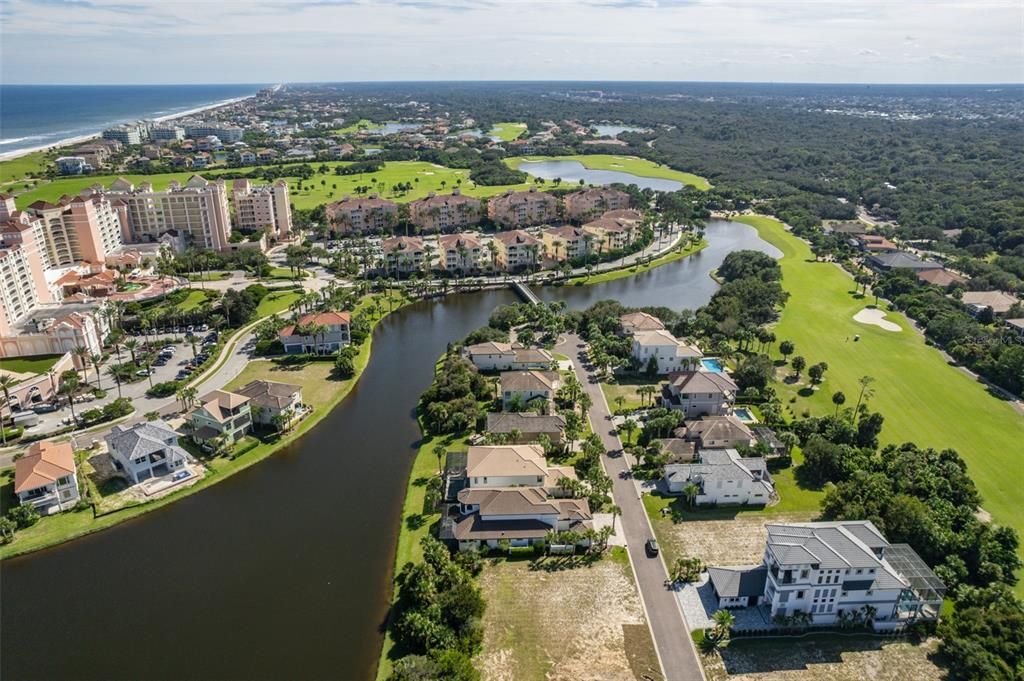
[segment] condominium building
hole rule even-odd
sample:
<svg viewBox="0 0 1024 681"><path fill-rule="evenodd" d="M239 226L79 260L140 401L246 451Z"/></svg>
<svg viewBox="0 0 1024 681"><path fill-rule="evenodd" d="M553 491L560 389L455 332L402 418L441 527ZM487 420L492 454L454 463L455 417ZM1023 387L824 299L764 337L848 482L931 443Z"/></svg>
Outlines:
<svg viewBox="0 0 1024 681"><path fill-rule="evenodd" d="M113 140L117 141L126 146L137 145L149 140L152 123L147 121L140 121L136 123L116 126L103 131L101 135L103 139Z"/></svg>
<svg viewBox="0 0 1024 681"><path fill-rule="evenodd" d="M559 262L585 256L589 252L589 248L594 237L581 228L568 225L543 229L541 234L547 254Z"/></svg>
<svg viewBox="0 0 1024 681"><path fill-rule="evenodd" d="M608 211L613 210L625 209L629 207L630 197L626 192L606 187L598 187L573 192L564 196L564 212L566 219L576 221L584 222L601 215Z"/></svg>
<svg viewBox="0 0 1024 681"><path fill-rule="evenodd" d="M137 187L121 177L111 184L108 194L123 202L132 241L157 242L168 230L183 233L187 244L200 250L207 249L220 251L229 249L229 236L231 228L226 184L222 179L212 183L198 175L193 175L183 187L174 181L166 191L154 191L151 184L145 183Z"/></svg>
<svg viewBox="0 0 1024 681"><path fill-rule="evenodd" d="M477 224L481 221L480 200L460 194L460 190L456 189L449 195L438 195L431 193L425 198L414 201L409 204L411 221L423 231L437 231L444 232L460 230Z"/></svg>
<svg viewBox="0 0 1024 681"><path fill-rule="evenodd" d="M32 271L24 250L19 246L14 246L0 249L0 336L9 335L13 326L19 322L38 305L38 297Z"/></svg>
<svg viewBox="0 0 1024 681"><path fill-rule="evenodd" d="M392 227L397 220L398 207L396 203L379 198L375 193L366 198L353 198L349 196L344 197L341 201L330 204L326 207L326 216L328 220L339 232L350 233L380 232Z"/></svg>
<svg viewBox="0 0 1024 681"><path fill-rule="evenodd" d="M271 185L253 185L249 180L240 179L233 182L234 222L235 228L245 233L260 231L266 232L269 236L281 239L289 238L292 229L292 219L287 181L279 180Z"/></svg>
<svg viewBox="0 0 1024 681"><path fill-rule="evenodd" d="M56 159L55 163L58 171L62 175L78 175L90 173L94 170L93 166L82 156L64 156Z"/></svg>
<svg viewBox="0 0 1024 681"><path fill-rule="evenodd" d="M529 190L517 192L510 191L490 199L488 203L488 215L495 223L507 227L522 227L555 221L558 216L559 203L556 197L548 193L538 192L535 187Z"/></svg>
<svg viewBox="0 0 1024 681"><path fill-rule="evenodd" d="M636 212L637 218L615 215L622 212L635 213L634 211L609 211L597 219L583 225L582 230L594 238L593 249L608 252L625 248L640 236L639 218Z"/></svg>
<svg viewBox="0 0 1024 681"><path fill-rule="evenodd" d="M41 221L41 227L33 227L33 232L44 268L69 266L84 262L100 265L104 263L107 255L123 245L124 227L122 216L114 203L103 195L93 194L88 196L62 197L56 204L41 200L31 204L25 212L31 221Z"/></svg>
<svg viewBox="0 0 1024 681"><path fill-rule="evenodd" d="M470 233L440 235L438 239L440 260L439 265L447 271L457 271L466 272L479 269L486 263L484 258L486 251L477 235Z"/></svg>
<svg viewBox="0 0 1024 681"><path fill-rule="evenodd" d="M241 141L244 133L243 129L232 125L216 123L207 123L201 122L186 125L184 129L185 136L189 138L195 139L212 136L217 137L222 143L229 144Z"/></svg>
<svg viewBox="0 0 1024 681"><path fill-rule="evenodd" d="M401 272L409 272L421 269L424 263L427 249L423 239L416 237L399 236L386 239L382 242L382 248L388 269L397 270Z"/></svg>
<svg viewBox="0 0 1024 681"><path fill-rule="evenodd" d="M535 266L543 253L543 242L535 237L522 230L513 230L495 234L494 241L497 246L497 263L499 268L510 271Z"/></svg>
<svg viewBox="0 0 1024 681"><path fill-rule="evenodd" d="M179 141L183 140L185 136L185 132L183 128L178 126L156 126L150 132L150 138L155 141Z"/></svg>

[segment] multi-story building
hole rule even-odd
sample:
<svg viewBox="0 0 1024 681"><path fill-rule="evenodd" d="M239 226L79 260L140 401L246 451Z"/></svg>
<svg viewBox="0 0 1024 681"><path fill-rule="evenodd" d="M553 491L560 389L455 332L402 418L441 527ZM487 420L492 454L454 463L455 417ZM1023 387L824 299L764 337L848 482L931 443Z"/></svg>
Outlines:
<svg viewBox="0 0 1024 681"><path fill-rule="evenodd" d="M416 237L397 236L383 240L382 247L387 269L402 272L410 272L422 269L424 265L428 247L422 238Z"/></svg>
<svg viewBox="0 0 1024 681"><path fill-rule="evenodd" d="M105 439L108 444L108 451L117 468L132 485L154 478L170 475L178 472L192 460L192 456L179 446L177 432L164 421L159 419L154 421L138 423L132 426L115 425Z"/></svg>
<svg viewBox="0 0 1024 681"><path fill-rule="evenodd" d="M123 246L124 226L122 216L114 203L102 195L93 194L88 196L62 197L56 204L41 200L31 204L25 212L31 220L38 220L42 222L41 230L33 230L37 238L41 235L42 241L39 245L45 267L71 266L83 262L102 265L108 254Z"/></svg>
<svg viewBox="0 0 1024 681"><path fill-rule="evenodd" d="M398 208L396 203L379 198L375 193L366 198L353 198L349 196L344 197L341 201L330 204L326 207L326 217L339 233L350 233L381 232L391 228L397 221Z"/></svg>
<svg viewBox="0 0 1024 681"><path fill-rule="evenodd" d="M695 371L701 367L700 361L703 357L703 353L698 347L678 339L665 329L660 330L638 331L634 332L632 338L632 356L641 372L654 364L656 374L664 374L683 371Z"/></svg>
<svg viewBox="0 0 1024 681"><path fill-rule="evenodd" d="M228 124L208 123L201 122L186 125L184 129L184 135L189 138L196 139L213 136L217 137L222 143L231 144L241 141L243 137L244 132L242 128Z"/></svg>
<svg viewBox="0 0 1024 681"><path fill-rule="evenodd" d="M234 227L244 233L262 231L277 239L288 239L292 230L292 219L287 181L279 180L270 185L254 185L244 178L233 182Z"/></svg>
<svg viewBox="0 0 1024 681"><path fill-rule="evenodd" d="M93 354L102 352L102 342L109 331L106 315L94 308L79 309L82 305L76 304L72 310L69 306L39 306L20 322L15 329L0 333L0 357L11 357L45 355L61 355L78 347L85 347Z"/></svg>
<svg viewBox="0 0 1024 681"><path fill-rule="evenodd" d="M252 429L250 398L224 390L216 390L200 398L200 405L189 414L189 421L191 425L191 435L194 441L202 445L210 445L214 440L222 439L227 444L234 444Z"/></svg>
<svg viewBox="0 0 1024 681"><path fill-rule="evenodd" d="M180 141L185 138L185 130L181 127L172 125L154 126L150 132L150 138L154 141L162 141L169 142Z"/></svg>
<svg viewBox="0 0 1024 681"><path fill-rule="evenodd" d="M309 353L324 354L337 351L351 342L350 330L351 316L349 312L326 311L303 315L296 323L285 326L279 332L279 339L286 353Z"/></svg>
<svg viewBox="0 0 1024 681"><path fill-rule="evenodd" d="M78 175L90 173L94 170L93 166L82 156L65 156L57 158L55 162L58 172L63 175Z"/></svg>
<svg viewBox="0 0 1024 681"><path fill-rule="evenodd" d="M116 126L103 131L102 138L117 141L126 146L138 145L149 139L149 133L152 126L145 121L141 121L136 123Z"/></svg>
<svg viewBox="0 0 1024 681"><path fill-rule="evenodd" d="M568 225L557 227L550 227L543 230L541 235L548 255L560 262L582 257L586 255L593 240L592 236L580 228Z"/></svg>
<svg viewBox="0 0 1024 681"><path fill-rule="evenodd" d="M448 272L454 271L467 272L481 269L485 249L477 235L470 233L459 234L441 235L438 239L440 260L439 264Z"/></svg>
<svg viewBox="0 0 1024 681"><path fill-rule="evenodd" d="M716 416L730 413L738 390L736 383L727 374L708 371L685 371L670 374L662 396L662 403L665 407L682 411L687 418L709 415Z"/></svg>
<svg viewBox="0 0 1024 681"><path fill-rule="evenodd" d="M479 223L481 219L480 200L460 194L460 190L456 189L449 195L439 195L431 193L425 198L414 201L409 204L411 221L423 231L434 231L447 232L461 230Z"/></svg>
<svg viewBox="0 0 1024 681"><path fill-rule="evenodd" d="M13 326L23 319L38 306L39 300L31 266L22 247L16 245L0 249L0 337L9 335Z"/></svg>
<svg viewBox="0 0 1024 681"><path fill-rule="evenodd" d="M72 508L80 498L74 454L71 442L39 441L29 445L25 454L15 462L15 472L14 491L20 503L32 505L41 513L48 515Z"/></svg>
<svg viewBox="0 0 1024 681"><path fill-rule="evenodd" d="M611 217L607 214L582 226L583 232L593 237L592 250L599 251L606 253L622 249L630 245L639 235L639 221L620 217Z"/></svg>
<svg viewBox="0 0 1024 681"><path fill-rule="evenodd" d="M231 227L226 185L222 179L212 183L198 175L193 175L183 187L174 181L166 191L154 191L151 184L145 183L137 187L121 177L110 185L109 196L123 202L128 228L132 241L158 242L161 235L169 231L176 231L184 234L187 244L200 250L230 250L229 239Z"/></svg>
<svg viewBox="0 0 1024 681"><path fill-rule="evenodd" d="M741 457L736 449L710 449L699 452L697 462L682 464L669 464L664 467L664 480L669 493L683 493L690 484L695 486L693 503L697 505L766 505L771 500L775 490L764 459L760 457Z"/></svg>
<svg viewBox="0 0 1024 681"><path fill-rule="evenodd" d="M768 618L778 621L799 616L804 623L827 626L845 622L860 623L882 631L901 629L914 621L938 620L946 587L907 544L890 544L871 521L816 522L766 525L767 539L761 565L727 568L708 568L709 577L720 608L760 606L768 609Z"/></svg>
<svg viewBox="0 0 1024 681"><path fill-rule="evenodd" d="M606 187L596 187L573 192L564 196L564 215L567 220L585 222L609 211L629 208L630 198L626 192Z"/></svg>
<svg viewBox="0 0 1024 681"><path fill-rule="evenodd" d="M499 269L510 271L535 267L544 253L544 242L522 230L513 230L494 234L494 242L497 247L497 264Z"/></svg>
<svg viewBox="0 0 1024 681"><path fill-rule="evenodd" d="M559 205L557 198L550 194L538 191L533 187L526 191L516 192L512 191L493 197L488 202L488 216L496 223L504 227L521 227L552 222L558 219Z"/></svg>

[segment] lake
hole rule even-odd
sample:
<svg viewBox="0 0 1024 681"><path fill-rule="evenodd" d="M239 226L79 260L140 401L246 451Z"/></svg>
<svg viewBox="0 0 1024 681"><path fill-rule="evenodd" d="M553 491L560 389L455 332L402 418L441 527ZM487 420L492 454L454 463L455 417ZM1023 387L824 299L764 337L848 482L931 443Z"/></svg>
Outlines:
<svg viewBox="0 0 1024 681"><path fill-rule="evenodd" d="M521 161L517 168L536 177L552 180L559 178L565 183L574 184L582 180L587 184L602 185L614 183L634 184L641 188L648 188L661 191L675 191L683 188L683 183L668 179L644 177L621 171L588 169L577 160L545 160L541 161Z"/></svg>
<svg viewBox="0 0 1024 681"><path fill-rule="evenodd" d="M365 132L372 135L388 135L411 130L418 130L423 124L415 123L387 122L378 127L369 129Z"/></svg>
<svg viewBox="0 0 1024 681"><path fill-rule="evenodd" d="M373 680L391 592L392 566L406 483L420 434L413 414L419 394L430 384L434 363L450 343L485 323L494 307L519 300L510 290L454 295L440 301L416 303L383 320L374 332L372 361L348 397L310 433L281 452L211 488L113 528L54 548L1 563L0 679L187 679L219 681L305 678ZM688 310L705 304L717 287L709 275L730 251L750 248L781 255L745 224L711 220L706 231L710 246L700 253L637 276L587 287L544 288L537 292L547 300L565 299L573 309L615 297L627 305L659 305Z"/></svg>
<svg viewBox="0 0 1024 681"><path fill-rule="evenodd" d="M589 127L596 129L598 137L616 137L623 132L641 132L645 129L629 126L601 124L603 125L592 125Z"/></svg>

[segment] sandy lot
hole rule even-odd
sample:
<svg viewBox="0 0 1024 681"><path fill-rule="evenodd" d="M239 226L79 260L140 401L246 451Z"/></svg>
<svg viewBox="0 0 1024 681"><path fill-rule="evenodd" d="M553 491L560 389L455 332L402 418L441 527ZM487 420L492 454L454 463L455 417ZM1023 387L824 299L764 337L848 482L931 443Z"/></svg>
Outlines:
<svg viewBox="0 0 1024 681"><path fill-rule="evenodd" d="M877 309L865 308L854 315L853 319L858 322L877 326L885 330L895 332L902 331L902 328L895 323L885 320L886 314L884 311Z"/></svg>
<svg viewBox="0 0 1024 681"><path fill-rule="evenodd" d="M728 519L689 520L675 524L668 518L653 521L659 541L665 551L666 561L670 563L679 557L697 556L707 565L727 566L759 563L763 555L767 533L764 527L766 523L806 522L814 516L810 513L776 514L744 513Z"/></svg>
<svg viewBox="0 0 1024 681"><path fill-rule="evenodd" d="M476 663L486 681L642 681L661 678L655 653L628 561L608 558L590 564L558 570L559 561L550 559L537 563L525 560L500 561L486 565L480 579L487 603L484 648Z"/></svg>
<svg viewBox="0 0 1024 681"><path fill-rule="evenodd" d="M938 648L938 639L930 639L921 644L862 637L852 638L819 636L807 639L745 641L731 644L724 650L704 658L706 673L709 681L847 681L937 681L945 677L943 670L927 657Z"/></svg>

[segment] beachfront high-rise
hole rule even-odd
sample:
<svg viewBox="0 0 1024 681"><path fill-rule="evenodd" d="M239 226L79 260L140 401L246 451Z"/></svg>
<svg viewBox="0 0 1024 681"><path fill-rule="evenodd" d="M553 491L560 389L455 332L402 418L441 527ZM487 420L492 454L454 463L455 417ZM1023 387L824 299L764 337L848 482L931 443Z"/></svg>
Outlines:
<svg viewBox="0 0 1024 681"><path fill-rule="evenodd" d="M157 242L166 232L175 231L184 235L186 245L201 250L207 249L221 251L228 250L231 227L226 184L222 179L211 183L198 175L193 175L184 186L172 181L166 191L155 191L149 182L137 186L121 177L112 183L106 195L123 203L132 242Z"/></svg>
<svg viewBox="0 0 1024 681"><path fill-rule="evenodd" d="M0 247L0 337L8 335L15 324L36 308L39 302L35 283L33 279L33 269L28 260L25 250L17 245L7 247Z"/></svg>
<svg viewBox="0 0 1024 681"><path fill-rule="evenodd" d="M263 231L270 237L281 240L289 238L292 228L292 219L287 181L279 180L271 185L253 185L248 179L240 179L233 182L234 228L244 233Z"/></svg>
<svg viewBox="0 0 1024 681"><path fill-rule="evenodd" d="M71 197L65 196L55 203L40 200L31 204L25 212L29 220L34 223L32 232L41 256L44 268L70 266L83 262L100 265L105 263L106 256L122 246L123 223L117 209L110 200L101 195Z"/></svg>

